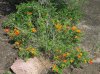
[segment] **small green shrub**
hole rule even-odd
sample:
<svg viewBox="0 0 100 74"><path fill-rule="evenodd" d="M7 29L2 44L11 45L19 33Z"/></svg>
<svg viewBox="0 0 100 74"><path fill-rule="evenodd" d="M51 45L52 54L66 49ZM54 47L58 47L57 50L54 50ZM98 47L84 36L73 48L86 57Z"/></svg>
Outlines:
<svg viewBox="0 0 100 74"><path fill-rule="evenodd" d="M6 73L2 73L5 74L13 74L9 71L4 72Z"/></svg>
<svg viewBox="0 0 100 74"><path fill-rule="evenodd" d="M52 68L53 71L58 73L61 74L62 74L62 72L63 68L68 67L71 65L75 66L73 67L78 67L80 63L91 63L92 65L92 60L88 58L88 54L85 50L84 52L83 49L79 48L79 44L81 39L82 34L81 30L77 27L77 23L78 23L81 16L80 8L80 4L79 4L81 1L72 0L67 2L67 3L62 0L61 4L57 3L56 4L54 0L50 0L49 3L43 3L35 1L30 2L28 3L24 3L20 5L17 6L17 12L9 15L7 20L5 21L4 21L3 25L2 25L5 31L8 35L10 39L14 41L14 46L19 49L19 56L24 59L24 58L28 58L36 56L42 51L43 53L44 51L46 55L48 53L49 58L50 56L50 60L54 61L54 65Z"/></svg>

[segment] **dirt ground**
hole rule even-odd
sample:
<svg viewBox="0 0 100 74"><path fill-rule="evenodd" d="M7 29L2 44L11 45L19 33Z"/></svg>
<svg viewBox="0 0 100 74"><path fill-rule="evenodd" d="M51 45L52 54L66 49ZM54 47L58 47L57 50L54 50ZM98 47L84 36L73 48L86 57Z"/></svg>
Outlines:
<svg viewBox="0 0 100 74"><path fill-rule="evenodd" d="M92 52L93 56L95 54L93 52L98 51L96 52L100 52L100 0L88 0L87 6L86 4L83 8L83 9L85 13L84 19L82 24L79 26L83 26L86 28L83 29L85 34L84 37L83 42L82 40L82 45L88 50L92 50Z"/></svg>
<svg viewBox="0 0 100 74"><path fill-rule="evenodd" d="M88 0L87 6L86 4L83 8L83 9L85 13L85 16L80 25L82 29L84 32L84 37L82 41L82 45L84 49L85 48L87 50L92 50L91 54L92 53L94 55L95 55L94 50L97 54L98 53L100 52L100 47L99 49L100 45L100 0ZM7 43L8 39L4 34L3 29L1 27L2 20L4 20L4 16L2 15L1 14L2 12L4 15L4 12L10 12L11 9L8 7L10 6L4 3L1 3L2 1L0 0L0 70L0 74L3 74L3 72L9 69L9 68L12 64L14 60L17 56L16 52L17 52L16 50L12 48L12 44L11 46L8 42ZM95 63L92 65L82 65L82 68L76 69L78 68L74 68L73 70L66 69L64 70L64 74L100 74L100 63ZM96 56L100 58L100 54L99 54Z"/></svg>
<svg viewBox="0 0 100 74"><path fill-rule="evenodd" d="M87 3L83 8L83 9L85 13L85 14L84 18L80 24L80 28L84 31L84 36L82 42L82 47L86 49L84 50L92 50L91 52L92 56L90 57L93 57L100 58L100 0L88 0ZM76 69L78 68L74 68L70 73L66 73L66 72L63 74L100 74L100 61L99 63L95 63L92 65L82 65L82 68Z"/></svg>

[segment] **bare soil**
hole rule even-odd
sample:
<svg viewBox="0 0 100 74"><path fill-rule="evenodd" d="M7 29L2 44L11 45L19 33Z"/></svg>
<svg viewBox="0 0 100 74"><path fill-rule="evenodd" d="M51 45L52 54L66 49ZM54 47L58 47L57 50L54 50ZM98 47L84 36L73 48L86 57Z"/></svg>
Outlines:
<svg viewBox="0 0 100 74"><path fill-rule="evenodd" d="M100 58L100 0L90 0L86 1L88 2L84 7L83 5L83 9L85 14L84 18L81 23L80 26L81 28L84 32L84 36L82 42L82 47L86 49L84 50L90 50L92 55L91 57L98 58ZM71 72L70 68L67 72L69 71L69 73L66 73L66 72L63 74L100 74L100 61L99 59L99 63L95 63L91 65L87 64L88 65L82 65L82 68L74 68Z"/></svg>

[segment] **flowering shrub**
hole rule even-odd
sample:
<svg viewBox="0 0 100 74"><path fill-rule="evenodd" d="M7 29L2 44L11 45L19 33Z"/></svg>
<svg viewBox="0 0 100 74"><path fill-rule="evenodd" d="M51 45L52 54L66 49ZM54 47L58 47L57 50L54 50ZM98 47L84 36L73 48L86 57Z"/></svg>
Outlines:
<svg viewBox="0 0 100 74"><path fill-rule="evenodd" d="M20 57L24 59L25 59L39 55L40 52L45 52L45 54L48 53L47 55L49 56L50 60L52 60L54 64L52 68L53 71L58 73L61 74L62 74L62 72L63 68L68 67L71 65L75 66L73 67L78 67L80 63L88 63L92 64L92 60L88 58L88 53L79 47L79 45L81 38L82 34L81 30L77 27L77 22L78 24L79 20L81 14L78 8L77 2L78 3L80 3L80 1L74 0L69 1L69 3L68 4L64 2L65 3L63 7L59 8L59 5L55 4L56 3L52 0L50 0L50 3L48 4L42 4L36 1L33 1L28 3L24 3L18 6L17 7L17 12L9 15L7 20L5 21L4 22L2 26L3 26L4 30L8 35L9 37L14 43L15 48L18 48L19 52L18 52ZM73 3L76 3L76 5L73 5Z"/></svg>

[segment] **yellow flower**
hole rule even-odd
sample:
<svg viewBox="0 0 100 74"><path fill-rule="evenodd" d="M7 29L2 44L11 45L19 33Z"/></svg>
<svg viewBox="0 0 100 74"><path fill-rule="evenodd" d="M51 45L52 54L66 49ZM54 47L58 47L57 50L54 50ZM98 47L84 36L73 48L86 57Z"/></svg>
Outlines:
<svg viewBox="0 0 100 74"><path fill-rule="evenodd" d="M36 52L33 50L29 51L33 54Z"/></svg>
<svg viewBox="0 0 100 74"><path fill-rule="evenodd" d="M81 52L80 48L76 48L77 51L80 52Z"/></svg>
<svg viewBox="0 0 100 74"><path fill-rule="evenodd" d="M24 49L20 47L19 48L20 51Z"/></svg>
<svg viewBox="0 0 100 74"><path fill-rule="evenodd" d="M36 49L34 48L29 47L25 50L30 51L34 51Z"/></svg>
<svg viewBox="0 0 100 74"><path fill-rule="evenodd" d="M68 57L70 54L69 52L66 53Z"/></svg>
<svg viewBox="0 0 100 74"><path fill-rule="evenodd" d="M36 49L34 48L28 47L30 48L25 49L28 51L33 55L37 54L36 53Z"/></svg>
<svg viewBox="0 0 100 74"><path fill-rule="evenodd" d="M87 60L84 60L84 63L87 63Z"/></svg>
<svg viewBox="0 0 100 74"><path fill-rule="evenodd" d="M15 45L19 45L21 44L17 41L16 40Z"/></svg>
<svg viewBox="0 0 100 74"><path fill-rule="evenodd" d="M33 51L36 49L34 48L30 49Z"/></svg>
<svg viewBox="0 0 100 74"><path fill-rule="evenodd" d="M82 56L82 53L81 53L78 55Z"/></svg>
<svg viewBox="0 0 100 74"><path fill-rule="evenodd" d="M54 64L52 68L52 70L55 70L56 68L56 64Z"/></svg>
<svg viewBox="0 0 100 74"><path fill-rule="evenodd" d="M72 26L71 30L72 29L74 31L78 28L76 26Z"/></svg>
<svg viewBox="0 0 100 74"><path fill-rule="evenodd" d="M76 40L78 37L79 36L75 36Z"/></svg>
<svg viewBox="0 0 100 74"><path fill-rule="evenodd" d="M73 63L75 61L71 59L70 62Z"/></svg>
<svg viewBox="0 0 100 74"><path fill-rule="evenodd" d="M55 28L58 30L56 31L60 31L62 29L62 25L58 23L58 24L55 25Z"/></svg>
<svg viewBox="0 0 100 74"><path fill-rule="evenodd" d="M34 33L38 31L34 28L32 28L32 32Z"/></svg>

